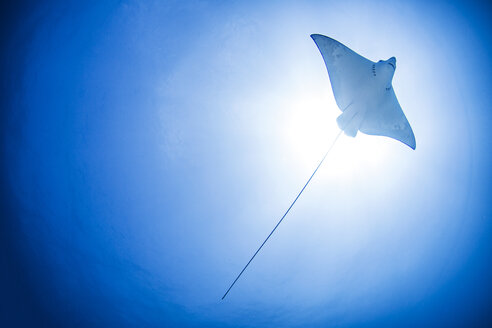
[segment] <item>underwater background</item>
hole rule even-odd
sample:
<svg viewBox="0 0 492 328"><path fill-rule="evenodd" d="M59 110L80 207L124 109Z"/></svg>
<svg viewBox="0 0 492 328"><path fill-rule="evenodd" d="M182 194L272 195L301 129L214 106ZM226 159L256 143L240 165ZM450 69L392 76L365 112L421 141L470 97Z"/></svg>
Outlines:
<svg viewBox="0 0 492 328"><path fill-rule="evenodd" d="M0 327L492 327L492 92L492 6L486 2L456 1L18 1L1 4L1 78L0 147L1 151L0 288ZM339 113L319 50L309 36L315 32L332 37L372 61L397 57L393 88L418 140L415 151L392 139L359 134L355 139L343 135L298 202L225 299L221 296L297 194L338 132L336 118Z"/></svg>

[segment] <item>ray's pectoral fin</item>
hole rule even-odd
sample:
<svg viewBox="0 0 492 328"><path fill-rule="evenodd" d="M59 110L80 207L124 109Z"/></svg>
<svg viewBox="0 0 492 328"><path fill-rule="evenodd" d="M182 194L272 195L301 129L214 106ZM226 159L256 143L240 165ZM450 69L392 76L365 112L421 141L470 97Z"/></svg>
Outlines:
<svg viewBox="0 0 492 328"><path fill-rule="evenodd" d="M343 113L337 117L337 123L340 129L343 130L346 135L351 137L355 137L362 123L364 118L364 114L362 108L356 104L351 104L346 108Z"/></svg>
<svg viewBox="0 0 492 328"><path fill-rule="evenodd" d="M393 89L390 89L385 97L381 101L377 107L372 110L369 110L365 113L363 122L358 129L364 134L386 136L395 139L407 145L413 149L416 149L416 142L414 134L410 125L399 104Z"/></svg>
<svg viewBox="0 0 492 328"><path fill-rule="evenodd" d="M335 99L338 106L343 112L357 96L359 89L363 87L365 81L374 63L366 58L360 55L334 39L318 34L311 35L318 48L322 56L325 63L333 90Z"/></svg>

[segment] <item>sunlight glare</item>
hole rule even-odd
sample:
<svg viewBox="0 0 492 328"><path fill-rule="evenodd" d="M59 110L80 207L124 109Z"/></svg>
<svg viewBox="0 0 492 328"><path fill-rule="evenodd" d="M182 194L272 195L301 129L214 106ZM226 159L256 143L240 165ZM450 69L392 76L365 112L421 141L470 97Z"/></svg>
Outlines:
<svg viewBox="0 0 492 328"><path fill-rule="evenodd" d="M321 97L310 94L300 98L288 108L286 121L284 127L285 141L290 152L294 166L304 173L314 169L340 131L336 123L336 118L341 112L331 98L327 107L326 100ZM376 169L381 170L388 152L387 139L382 137L367 136L359 132L355 139L342 134L324 163L325 168L318 173L321 178L336 179L349 179L355 175L357 170L370 171Z"/></svg>

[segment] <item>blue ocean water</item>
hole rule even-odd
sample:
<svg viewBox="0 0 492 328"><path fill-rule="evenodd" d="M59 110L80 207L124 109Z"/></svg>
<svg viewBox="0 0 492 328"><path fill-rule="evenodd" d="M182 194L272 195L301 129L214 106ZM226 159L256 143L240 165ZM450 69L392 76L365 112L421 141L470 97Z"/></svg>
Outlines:
<svg viewBox="0 0 492 328"><path fill-rule="evenodd" d="M491 305L492 205L490 201L492 181L491 6L483 2L363 1L247 1L133 1L29 2L2 5L1 217L1 287L0 322L7 327L480 327L492 326ZM395 57L399 60L392 86L418 140L415 151L389 138L361 135L341 138L291 212L224 301L221 296L297 194L338 131L335 120L339 114L321 56L309 36L314 33L331 36L373 61Z"/></svg>

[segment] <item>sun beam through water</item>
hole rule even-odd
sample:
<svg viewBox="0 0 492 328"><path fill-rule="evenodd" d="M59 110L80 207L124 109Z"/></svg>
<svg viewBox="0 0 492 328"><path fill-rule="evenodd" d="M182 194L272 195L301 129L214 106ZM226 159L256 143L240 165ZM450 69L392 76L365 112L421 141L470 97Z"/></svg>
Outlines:
<svg viewBox="0 0 492 328"><path fill-rule="evenodd" d="M285 136L284 140L297 167L304 172L314 169L336 137L340 130L336 123L336 117L341 113L332 97L327 104L324 99L311 94L304 94L288 108L282 131ZM384 172L385 160L388 154L388 143L394 143L389 138L381 137L367 136L359 132L355 139L342 134L324 163L325 168L316 174L320 177L341 180L351 179L355 171L362 167L369 168L375 167Z"/></svg>

